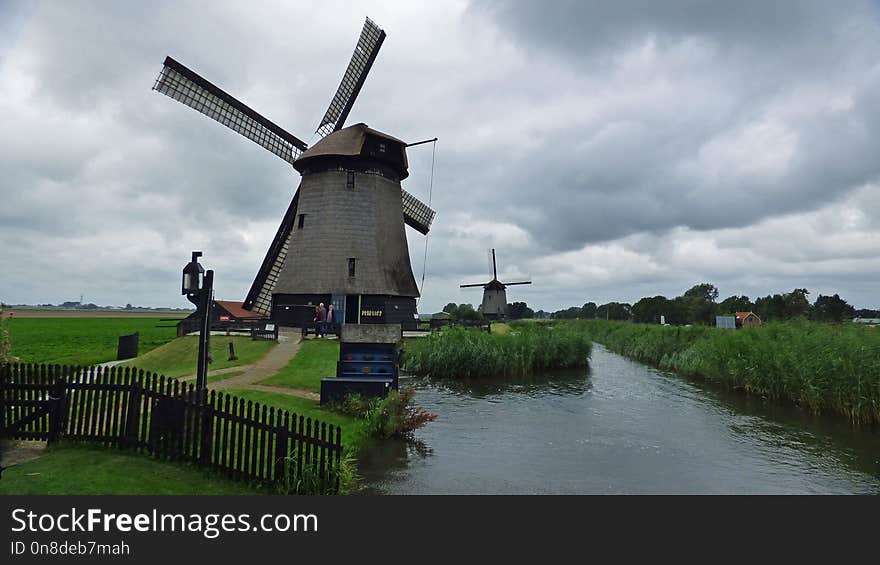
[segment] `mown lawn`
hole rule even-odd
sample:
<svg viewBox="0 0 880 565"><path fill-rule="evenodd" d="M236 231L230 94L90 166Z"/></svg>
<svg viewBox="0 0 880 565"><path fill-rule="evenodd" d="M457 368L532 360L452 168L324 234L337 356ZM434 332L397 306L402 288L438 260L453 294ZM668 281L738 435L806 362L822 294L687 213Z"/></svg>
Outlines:
<svg viewBox="0 0 880 565"><path fill-rule="evenodd" d="M362 448L369 439L368 433L364 427L364 421L347 416L331 410L322 408L318 401L282 394L268 392L247 390L231 390L227 392L242 398L295 413L310 418L338 426L342 428L342 442L346 453L355 454Z"/></svg>
<svg viewBox="0 0 880 565"><path fill-rule="evenodd" d="M123 364L123 366L131 366L171 377L179 377L193 374L197 371L198 336L183 336ZM249 337L239 336L212 335L210 341L210 351L214 361L209 366L209 371L224 368L251 364L262 358L276 345L274 341L253 340ZM231 341L238 359L233 362L228 359L228 345Z"/></svg>
<svg viewBox="0 0 880 565"><path fill-rule="evenodd" d="M51 364L90 365L116 359L118 336L139 332L139 353L144 354L176 338L175 322L161 322L159 318L141 318L17 318L7 321L10 334L11 354L18 357L23 361Z"/></svg>
<svg viewBox="0 0 880 565"><path fill-rule="evenodd" d="M339 341L314 339L303 341L297 354L290 362L275 375L260 382L260 384L279 386L309 390L319 392L321 378L336 376L336 365L339 358Z"/></svg>
<svg viewBox="0 0 880 565"><path fill-rule="evenodd" d="M207 494L215 495L260 494L266 492L255 486L233 481L188 464L157 460L147 455L97 446L69 444L60 444L50 448L43 457L5 469L0 480L0 495L15 494Z"/></svg>

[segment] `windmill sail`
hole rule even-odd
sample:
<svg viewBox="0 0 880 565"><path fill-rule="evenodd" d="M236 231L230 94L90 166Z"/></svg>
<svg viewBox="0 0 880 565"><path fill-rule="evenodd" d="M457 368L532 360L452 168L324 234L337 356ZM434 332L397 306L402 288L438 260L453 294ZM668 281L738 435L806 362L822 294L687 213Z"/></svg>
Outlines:
<svg viewBox="0 0 880 565"><path fill-rule="evenodd" d="M269 315L271 310L272 300L272 293L277 282L280 271L284 264L290 244L290 236L297 213L299 197L299 188L297 190L266 255L248 294L243 304L245 309Z"/></svg>
<svg viewBox="0 0 880 565"><path fill-rule="evenodd" d="M154 85L153 89L174 99L198 111L253 141L292 164L301 153L307 148L306 144L202 77L170 57L166 57L163 68Z"/></svg>
<svg viewBox="0 0 880 565"><path fill-rule="evenodd" d="M373 21L367 18L347 69L327 111L321 121L316 132L322 137L342 128L355 101L383 42L386 35Z"/></svg>
<svg viewBox="0 0 880 565"><path fill-rule="evenodd" d="M402 190L402 204L405 223L418 231L425 236L428 232L436 212L405 190Z"/></svg>

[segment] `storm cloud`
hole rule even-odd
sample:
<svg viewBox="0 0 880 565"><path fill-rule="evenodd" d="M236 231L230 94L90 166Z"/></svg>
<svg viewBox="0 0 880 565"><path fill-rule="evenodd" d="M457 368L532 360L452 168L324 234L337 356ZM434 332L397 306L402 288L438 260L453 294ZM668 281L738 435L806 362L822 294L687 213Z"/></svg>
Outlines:
<svg viewBox="0 0 880 565"><path fill-rule="evenodd" d="M497 247L502 278L532 277L534 286L512 288L511 297L545 309L658 294L676 295L698 281L714 282L723 294L761 295L807 286L814 294L837 292L860 306L880 306L873 282L880 272L880 160L880 8L871 2L545 2L476 0L469 2L288 2L138 3L68 2L3 3L0 7L0 240L3 257L0 296L6 302L56 302L79 298L102 304L186 305L176 292L180 269L193 248L205 251L205 264L216 270L219 297L243 299L299 179L288 164L205 117L150 90L165 56L170 54L308 143L338 83L366 14L389 35L350 118L410 141L439 136L431 184L432 146L410 149L411 175L404 186L438 210L423 266L425 237L409 230L410 253L417 280L426 277L420 309L433 312L447 302L479 302L479 291L459 291L458 284L489 279L487 249Z"/></svg>

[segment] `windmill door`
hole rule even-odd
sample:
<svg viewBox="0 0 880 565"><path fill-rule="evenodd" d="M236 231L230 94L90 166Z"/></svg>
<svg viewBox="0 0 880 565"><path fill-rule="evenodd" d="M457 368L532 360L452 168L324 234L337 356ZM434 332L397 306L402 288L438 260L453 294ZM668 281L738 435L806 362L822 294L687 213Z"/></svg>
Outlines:
<svg viewBox="0 0 880 565"><path fill-rule="evenodd" d="M339 323L341 321L346 321L346 295L333 294L331 300L334 309L335 323Z"/></svg>
<svg viewBox="0 0 880 565"><path fill-rule="evenodd" d="M358 323L359 295L346 295L345 318L344 316L345 323L351 323L355 324Z"/></svg>

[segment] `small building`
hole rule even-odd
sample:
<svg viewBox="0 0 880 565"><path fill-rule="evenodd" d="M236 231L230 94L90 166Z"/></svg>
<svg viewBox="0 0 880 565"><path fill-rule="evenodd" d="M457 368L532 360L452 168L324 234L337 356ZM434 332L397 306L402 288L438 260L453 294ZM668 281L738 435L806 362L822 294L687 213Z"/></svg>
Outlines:
<svg viewBox="0 0 880 565"><path fill-rule="evenodd" d="M254 321L267 319L267 317L256 312L246 310L241 302L231 301L215 300L212 310L212 322L229 322Z"/></svg>
<svg viewBox="0 0 880 565"><path fill-rule="evenodd" d="M880 325L880 318L867 318L857 317L853 319L852 318L852 322L872 326Z"/></svg>
<svg viewBox="0 0 880 565"><path fill-rule="evenodd" d="M751 312L737 312L735 318L736 316L736 326L739 328L744 328L761 326L763 322L755 313Z"/></svg>
<svg viewBox="0 0 880 565"><path fill-rule="evenodd" d="M246 310L241 302L232 301L214 300L211 312L211 323L212 327L219 325L226 325L238 323L268 321L268 317L257 312ZM194 312L180 321L177 328L177 335L182 336L199 330L198 312Z"/></svg>
<svg viewBox="0 0 880 565"><path fill-rule="evenodd" d="M736 316L716 316L716 324L715 324L717 328L735 330L737 327L737 320Z"/></svg>

